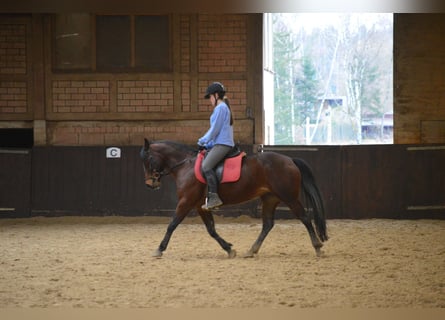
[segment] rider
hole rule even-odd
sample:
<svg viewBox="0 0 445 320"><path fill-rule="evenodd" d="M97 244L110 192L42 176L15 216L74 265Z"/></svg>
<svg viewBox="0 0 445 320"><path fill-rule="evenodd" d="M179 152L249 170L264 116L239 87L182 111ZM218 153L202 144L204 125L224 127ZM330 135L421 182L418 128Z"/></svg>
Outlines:
<svg viewBox="0 0 445 320"><path fill-rule="evenodd" d="M208 86L204 99L210 99L210 104L214 107L213 112L210 118L210 127L203 137L198 139L198 145L208 150L207 154L202 163L202 171L207 181L208 187L207 201L201 208L208 210L222 205L223 203L218 194L218 182L214 168L226 155L235 145L233 137L233 118L229 102L225 95L225 89L223 85L217 81Z"/></svg>

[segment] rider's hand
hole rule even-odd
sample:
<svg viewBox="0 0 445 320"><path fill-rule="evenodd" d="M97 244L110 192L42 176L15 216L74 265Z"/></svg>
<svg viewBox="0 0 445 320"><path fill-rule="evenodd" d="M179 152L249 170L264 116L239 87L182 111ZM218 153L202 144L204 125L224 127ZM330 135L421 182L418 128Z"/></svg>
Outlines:
<svg viewBox="0 0 445 320"><path fill-rule="evenodd" d="M198 149L199 151L207 149L206 148L206 146L202 143L199 141L197 142L198 146Z"/></svg>

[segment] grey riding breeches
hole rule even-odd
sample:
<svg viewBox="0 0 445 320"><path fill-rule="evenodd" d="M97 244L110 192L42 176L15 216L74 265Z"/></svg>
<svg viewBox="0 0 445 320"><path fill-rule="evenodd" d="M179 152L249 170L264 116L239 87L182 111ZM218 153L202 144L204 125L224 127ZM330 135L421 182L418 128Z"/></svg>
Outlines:
<svg viewBox="0 0 445 320"><path fill-rule="evenodd" d="M223 160L226 155L232 148L232 147L225 145L214 145L208 152L202 163L202 168L203 172L213 169L214 169L217 164L222 160Z"/></svg>

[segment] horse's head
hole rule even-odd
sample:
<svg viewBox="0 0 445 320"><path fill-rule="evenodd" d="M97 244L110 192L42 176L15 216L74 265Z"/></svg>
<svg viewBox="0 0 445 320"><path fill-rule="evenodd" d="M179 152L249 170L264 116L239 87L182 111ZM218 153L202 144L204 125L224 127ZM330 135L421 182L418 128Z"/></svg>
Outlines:
<svg viewBox="0 0 445 320"><path fill-rule="evenodd" d="M144 145L141 150L140 154L143 164L144 175L145 181L146 186L155 189L159 189L161 185L161 180L163 169L161 166L161 160L152 152L150 152L150 144L148 140L144 138Z"/></svg>

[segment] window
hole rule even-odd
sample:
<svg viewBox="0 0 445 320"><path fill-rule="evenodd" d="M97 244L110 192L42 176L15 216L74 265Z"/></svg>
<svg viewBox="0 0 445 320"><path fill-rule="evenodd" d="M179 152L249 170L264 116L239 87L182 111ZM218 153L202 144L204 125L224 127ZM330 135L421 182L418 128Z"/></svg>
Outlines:
<svg viewBox="0 0 445 320"><path fill-rule="evenodd" d="M76 72L166 72L171 71L169 17L165 15L148 16L138 15L103 15L75 14L57 14L53 20L54 32L54 49L53 70L59 72L69 71Z"/></svg>
<svg viewBox="0 0 445 320"><path fill-rule="evenodd" d="M148 65L152 71L170 70L169 47L169 36L165 36L169 34L169 28L168 19L164 16L135 16L135 66L141 68Z"/></svg>
<svg viewBox="0 0 445 320"><path fill-rule="evenodd" d="M338 14L334 13L284 14L272 14L273 22L273 40L274 104L265 106L272 109L266 114L271 114L273 121L265 120L275 124L270 143L278 145L321 144L384 144L393 142L392 129L393 91L393 19L392 14L368 13L358 13Z"/></svg>
<svg viewBox="0 0 445 320"><path fill-rule="evenodd" d="M92 65L91 56L92 48L90 14L57 14L54 18L53 22L54 26L54 54L53 65L54 69L61 71L74 70L91 70Z"/></svg>
<svg viewBox="0 0 445 320"><path fill-rule="evenodd" d="M96 62L97 70L103 71L124 69L131 67L131 31L130 16L96 16Z"/></svg>

